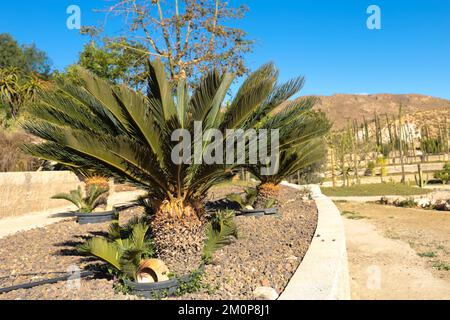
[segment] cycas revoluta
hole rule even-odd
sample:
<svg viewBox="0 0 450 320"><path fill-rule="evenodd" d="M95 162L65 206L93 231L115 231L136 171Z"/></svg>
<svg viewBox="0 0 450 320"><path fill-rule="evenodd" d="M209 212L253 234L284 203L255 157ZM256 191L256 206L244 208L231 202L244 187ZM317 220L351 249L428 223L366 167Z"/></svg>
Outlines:
<svg viewBox="0 0 450 320"><path fill-rule="evenodd" d="M277 107L284 103L301 88L302 78L297 79L280 86L276 82L279 73L272 64L265 64L246 79L225 111L221 112L227 92L234 78L233 74L223 73L214 70L204 76L198 87L191 92L185 80L181 80L175 85L168 81L163 64L157 60L150 65L147 96L122 85L113 85L82 69L78 71L82 85L75 84L61 78L56 87L42 94L40 101L31 110L33 117L23 125L27 131L45 140L42 144L25 146L30 153L41 158L59 162L70 167L91 170L109 177L117 177L148 191L146 203L152 216L151 226L156 247L161 258L169 263L176 259L178 265L187 264L194 258L200 261L203 248L205 216L203 201L210 187L229 177L237 165L215 164L174 164L171 158L172 149L180 142L172 142L171 135L176 129L185 129L194 133L194 121L202 122L203 135L209 129L218 129L225 134L227 129L252 128ZM212 141L203 143L202 154Z"/></svg>
<svg viewBox="0 0 450 320"><path fill-rule="evenodd" d="M303 170L316 163L322 161L326 154L325 137L331 128L331 124L324 113L320 111L313 111L312 109L317 100L316 98L307 98L289 103L287 107L281 112L267 117L257 125L261 128L266 128L279 129L279 155L277 168L272 174L266 175L262 175L261 164L248 166L248 170L261 181L257 188L257 198L254 206L259 209L264 207L270 199L278 199L279 185L282 181L298 172Z"/></svg>

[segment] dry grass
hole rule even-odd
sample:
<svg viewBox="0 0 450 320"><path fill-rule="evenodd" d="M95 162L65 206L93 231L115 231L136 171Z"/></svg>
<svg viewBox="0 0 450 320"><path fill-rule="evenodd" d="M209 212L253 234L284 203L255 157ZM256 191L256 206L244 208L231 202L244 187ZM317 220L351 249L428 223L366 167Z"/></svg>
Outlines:
<svg viewBox="0 0 450 320"><path fill-rule="evenodd" d="M16 132L0 132L0 172L32 171L34 171L38 168L40 164L39 160L31 156L24 153L20 148L22 144L31 142L32 138L26 134L17 130Z"/></svg>
<svg viewBox="0 0 450 320"><path fill-rule="evenodd" d="M385 183L383 184L375 184L355 185L348 187L322 187L321 189L324 194L328 196L336 197L359 196L377 196L400 195L409 196L416 195L420 195L429 193L432 190L422 189L415 186L406 185L402 184Z"/></svg>

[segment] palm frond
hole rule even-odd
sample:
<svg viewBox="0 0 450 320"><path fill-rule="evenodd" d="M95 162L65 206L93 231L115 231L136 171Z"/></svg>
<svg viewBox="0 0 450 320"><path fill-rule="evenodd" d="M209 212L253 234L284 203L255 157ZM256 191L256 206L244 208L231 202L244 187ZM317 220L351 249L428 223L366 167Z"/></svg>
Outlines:
<svg viewBox="0 0 450 320"><path fill-rule="evenodd" d="M120 259L122 252L121 248L114 242L109 242L106 238L96 237L86 241L78 250L82 253L92 255L108 263L120 271L121 270Z"/></svg>
<svg viewBox="0 0 450 320"><path fill-rule="evenodd" d="M79 188L77 190L73 190L68 193L60 193L55 195L50 198L54 199L61 200L66 200L72 203L79 208L82 208L83 204L83 199L81 187L77 187Z"/></svg>
<svg viewBox="0 0 450 320"><path fill-rule="evenodd" d="M234 214L229 211L223 211L217 213L215 217L209 223L206 228L207 241L206 240L203 252L203 258L205 262L211 262L214 252L231 243L233 238L238 238L237 227L234 221Z"/></svg>

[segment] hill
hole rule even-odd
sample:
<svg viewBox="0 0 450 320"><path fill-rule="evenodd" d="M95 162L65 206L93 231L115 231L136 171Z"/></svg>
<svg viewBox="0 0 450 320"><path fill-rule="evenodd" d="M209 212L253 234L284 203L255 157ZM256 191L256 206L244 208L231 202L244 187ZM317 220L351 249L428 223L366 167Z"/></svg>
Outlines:
<svg viewBox="0 0 450 320"><path fill-rule="evenodd" d="M390 94L356 95L346 94L337 94L332 96L318 96L319 100L315 108L322 110L327 114L334 124L334 129L339 130L346 126L348 119L355 119L359 122L363 121L364 117L368 120L373 120L375 113L394 115L398 114L400 104L403 105L404 114L414 117L415 113L420 121L429 120L428 116L432 115L437 118L443 118L447 115L450 119L450 100L443 99L424 95L414 94L400 94L402 95Z"/></svg>

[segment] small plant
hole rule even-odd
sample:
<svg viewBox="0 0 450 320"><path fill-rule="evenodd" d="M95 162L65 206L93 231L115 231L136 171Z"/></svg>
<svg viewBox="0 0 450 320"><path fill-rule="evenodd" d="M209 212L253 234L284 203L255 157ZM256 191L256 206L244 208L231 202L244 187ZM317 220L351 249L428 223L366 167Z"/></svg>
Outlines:
<svg viewBox="0 0 450 320"><path fill-rule="evenodd" d="M431 252L418 253L419 258L420 257L429 258L434 258L438 255L434 252L429 251Z"/></svg>
<svg viewBox="0 0 450 320"><path fill-rule="evenodd" d="M140 219L134 218L123 227L120 226L118 222L111 224L107 237L95 237L87 241L78 248L79 252L84 254L93 256L107 263L111 273L118 275L121 279L125 278L129 279L136 280L139 267L143 260L151 258L155 256L155 252L153 244L148 233L149 229L149 223L144 219Z"/></svg>
<svg viewBox="0 0 450 320"><path fill-rule="evenodd" d="M306 197L310 200L314 199L313 198L313 194L312 190L310 186L303 186L305 187L301 188L300 193L301 197Z"/></svg>
<svg viewBox="0 0 450 320"><path fill-rule="evenodd" d="M218 211L215 215L211 220L206 227L206 239L204 248L203 253L203 261L206 263L210 263L212 259L214 252L231 243L233 238L238 238L237 226L234 221L235 216L233 212L229 211Z"/></svg>
<svg viewBox="0 0 450 320"><path fill-rule="evenodd" d="M354 220L360 220L365 219L365 217L361 215L361 214L357 212L347 211L343 211L341 215L347 218L347 219Z"/></svg>
<svg viewBox="0 0 450 320"><path fill-rule="evenodd" d="M415 181L417 186L421 188L424 188L428 183L428 179L424 179L423 176L423 172L421 166L421 164L418 164L418 173L419 174L415 175Z"/></svg>
<svg viewBox="0 0 450 320"><path fill-rule="evenodd" d="M447 162L444 166L443 170L435 174L435 178L442 181L443 184L448 184L450 180L450 162Z"/></svg>
<svg viewBox="0 0 450 320"><path fill-rule="evenodd" d="M409 199L394 202L395 205L399 207L406 208L413 208L417 207L417 205L414 199L415 198L407 198Z"/></svg>
<svg viewBox="0 0 450 320"><path fill-rule="evenodd" d="M103 207L106 207L107 205L109 194L110 188L108 178L104 176L97 174L89 174L91 175L87 175L84 181L85 183L85 189L86 193L88 193L91 186L95 186L100 189L105 189L109 191L105 193L101 196L101 202Z"/></svg>
<svg viewBox="0 0 450 320"><path fill-rule="evenodd" d="M433 264L433 268L434 268L440 271L450 271L450 265L446 263L440 262Z"/></svg>
<svg viewBox="0 0 450 320"><path fill-rule="evenodd" d="M79 189L70 191L70 193L61 193L53 196L52 199L59 199L66 200L74 204L79 209L75 212L82 213L91 213L97 208L102 205L102 200L101 196L108 192L108 189L98 188L95 186L91 186L88 191L86 197L83 197L81 186L77 188Z"/></svg>
<svg viewBox="0 0 450 320"><path fill-rule="evenodd" d="M248 207L252 207L255 203L257 195L257 192L255 188L246 188L244 198L241 194L235 193L231 194L227 196L227 200L228 200L239 205L241 209L244 209Z"/></svg>
<svg viewBox="0 0 450 320"><path fill-rule="evenodd" d="M370 161L367 165L366 171L365 171L364 175L367 176L373 176L374 174L375 168L376 166L374 162L372 161Z"/></svg>
<svg viewBox="0 0 450 320"><path fill-rule="evenodd" d="M277 200L272 198L269 198L265 203L264 207L267 209L270 209L275 207L277 203Z"/></svg>
<svg viewBox="0 0 450 320"><path fill-rule="evenodd" d="M386 157L382 156L378 158L376 163L380 168L380 174L381 182L383 183L384 181L384 177L386 177L388 173L387 167L388 163L388 159Z"/></svg>

